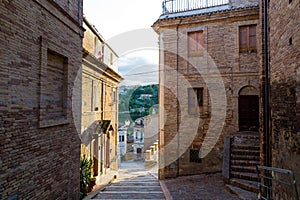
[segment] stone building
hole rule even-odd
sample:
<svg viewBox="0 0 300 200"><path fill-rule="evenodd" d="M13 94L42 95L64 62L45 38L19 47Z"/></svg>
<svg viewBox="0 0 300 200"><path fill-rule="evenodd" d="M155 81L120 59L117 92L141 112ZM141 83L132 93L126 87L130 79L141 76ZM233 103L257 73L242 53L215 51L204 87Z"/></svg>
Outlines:
<svg viewBox="0 0 300 200"><path fill-rule="evenodd" d="M111 170L118 170L118 102L118 85L123 78L118 74L117 55L109 45L105 41L101 35L94 26L90 24L85 17L83 25L85 29L83 41L82 88L82 114L81 125L82 139L83 143L81 147L82 154L86 155L93 160L93 176L97 177L97 181L96 183L100 181L101 175L105 175Z"/></svg>
<svg viewBox="0 0 300 200"><path fill-rule="evenodd" d="M262 129L261 136L262 145L261 143L262 164L277 168L291 170L295 173L296 181L298 188L298 192L300 192L300 169L299 165L300 161L300 48L300 37L299 33L300 27L300 14L299 10L300 2L295 0L283 1L285 0L278 0L276 1L268 1L267 14L267 21L268 51L269 81L269 115L268 120L264 117L261 118ZM284 189L283 185L273 182L273 189L274 194L273 199L279 199L280 194L283 199L292 199L288 193L294 194L289 191ZM262 60L262 77L266 76L266 63L263 55ZM264 1L261 2L261 15L262 28L264 24ZM265 119L269 121L269 132L266 132ZM262 79L262 84L264 89L266 79Z"/></svg>
<svg viewBox="0 0 300 200"><path fill-rule="evenodd" d="M133 126L133 142L134 156L136 160L143 159L144 155L144 141L145 137L144 132L144 117L143 117L135 120Z"/></svg>
<svg viewBox="0 0 300 200"><path fill-rule="evenodd" d="M261 31L259 27L259 0L234 0L210 1L211 4L201 3L203 1L195 1L194 5L191 1L177 0L175 1L164 1L162 14L152 27L159 34L160 60L160 76L159 80L160 88L159 101L160 105L159 120L159 154L160 158L159 175L160 179L179 176L211 172L218 172L222 170L223 147L223 139L230 134L238 132L252 134L257 133L259 128L259 118L260 74L259 55L261 54L260 41Z"/></svg>
<svg viewBox="0 0 300 200"><path fill-rule="evenodd" d="M0 4L0 21L1 25L0 46L0 138L0 199L79 199L79 179L80 141L78 133L80 129L81 89L81 76L80 69L82 62L82 39L83 35L82 20L82 0L77 1L57 0L44 0L34 1L20 0L16 1L4 0Z"/></svg>
<svg viewBox="0 0 300 200"><path fill-rule="evenodd" d="M124 125L118 128L118 148L119 158L119 162L121 162L122 158L123 160L125 156L127 151L127 132L128 126Z"/></svg>

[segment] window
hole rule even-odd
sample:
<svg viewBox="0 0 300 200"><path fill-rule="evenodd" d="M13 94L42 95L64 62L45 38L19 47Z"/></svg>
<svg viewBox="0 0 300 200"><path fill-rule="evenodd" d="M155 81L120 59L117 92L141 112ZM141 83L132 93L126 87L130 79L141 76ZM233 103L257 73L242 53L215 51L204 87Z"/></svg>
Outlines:
<svg viewBox="0 0 300 200"><path fill-rule="evenodd" d="M119 138L119 142L124 142L124 135L120 135Z"/></svg>
<svg viewBox="0 0 300 200"><path fill-rule="evenodd" d="M116 97L117 94L115 90L116 89L113 89L112 96L112 103L116 103L117 101L117 95Z"/></svg>
<svg viewBox="0 0 300 200"><path fill-rule="evenodd" d="M198 114L200 110L199 108L203 106L203 88L188 88L188 110L189 114Z"/></svg>
<svg viewBox="0 0 300 200"><path fill-rule="evenodd" d="M189 32L188 35L188 52L189 56L197 56L201 55L203 50L204 44L204 40L203 31L197 31L195 32Z"/></svg>
<svg viewBox="0 0 300 200"><path fill-rule="evenodd" d="M40 101L40 127L45 127L54 125L63 124L67 117L67 88L68 82L67 78L68 70L68 58L60 54L49 49L48 48L46 53L47 57L45 58L46 62L42 67L41 74L41 80L40 86L41 84Z"/></svg>
<svg viewBox="0 0 300 200"><path fill-rule="evenodd" d="M239 46L240 52L252 52L257 50L256 31L256 25L250 25L248 26L240 26L239 29Z"/></svg>
<svg viewBox="0 0 300 200"><path fill-rule="evenodd" d="M93 81L93 91L92 89L93 97L93 106L92 111L98 111L98 91L99 93L98 88L98 83L95 81Z"/></svg>
<svg viewBox="0 0 300 200"><path fill-rule="evenodd" d="M110 53L110 65L113 65L114 61L113 60L113 53Z"/></svg>
<svg viewBox="0 0 300 200"><path fill-rule="evenodd" d="M200 162L202 161L200 157L200 152L201 151L197 150L190 149L190 162L198 163L202 163Z"/></svg>

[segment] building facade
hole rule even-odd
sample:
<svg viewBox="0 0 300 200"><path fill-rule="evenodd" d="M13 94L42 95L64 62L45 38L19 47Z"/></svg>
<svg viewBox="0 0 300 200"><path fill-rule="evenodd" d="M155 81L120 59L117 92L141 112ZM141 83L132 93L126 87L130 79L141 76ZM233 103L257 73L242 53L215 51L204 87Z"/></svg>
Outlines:
<svg viewBox="0 0 300 200"><path fill-rule="evenodd" d="M139 118L134 121L133 130L133 145L134 155L135 159L143 159L144 155L144 118L142 117L143 118Z"/></svg>
<svg viewBox="0 0 300 200"><path fill-rule="evenodd" d="M266 20L268 29L266 31L268 39L268 59L264 61L264 55L262 58L262 78L263 90L266 83L264 78L266 74L266 62L268 62L269 72L269 115L267 119L264 117L261 118L262 130L261 134L262 142L261 146L262 158L262 164L277 168L291 170L294 172L299 194L300 188L300 170L299 166L300 160L300 73L300 37L299 33L300 27L300 14L299 10L300 2L293 0L285 1L279 0L277 1L268 1L267 13L264 13L264 1L262 1L261 16L262 28L264 24L264 20ZM281 184L272 182L273 199L278 199L282 198L287 199L292 199L293 193ZM265 120L269 121L269 131L266 131Z"/></svg>
<svg viewBox="0 0 300 200"><path fill-rule="evenodd" d="M159 164L159 175L161 179L172 177L210 172L217 172L222 171L223 139L231 133L240 132L258 132L259 126L259 109L260 83L259 74L260 70L259 57L261 53L260 44L261 32L259 26L259 2L255 0L243 1L212 1L212 5L190 5L186 8L177 5L186 5L179 1L164 1L163 8L163 13L153 26L159 36L160 56L160 75L159 82L160 86L159 103L161 109L159 113Z"/></svg>
<svg viewBox="0 0 300 200"><path fill-rule="evenodd" d="M80 140L78 132L80 133L81 87L81 75L82 39L84 31L82 27L82 1L53 0L29 1L25 0L15 1L4 0L0 4L1 33L0 38L1 43L0 50L1 57L0 74L0 111L0 199L79 199Z"/></svg>
<svg viewBox="0 0 300 200"><path fill-rule="evenodd" d="M93 163L93 168L92 172L93 176L97 178L96 183L100 181L102 175L107 174L109 170L118 170L118 94L118 85L122 79L120 75L117 72L118 68L117 61L118 56L106 42L94 26L84 17L83 23L85 30L83 41L82 77L82 105L81 134L82 140L81 151L82 155L85 155L92 159Z"/></svg>
<svg viewBox="0 0 300 200"><path fill-rule="evenodd" d="M122 158L123 160L125 156L127 151L127 132L128 126L124 125L124 126L119 127L118 132L118 152L120 156L119 162L121 162Z"/></svg>

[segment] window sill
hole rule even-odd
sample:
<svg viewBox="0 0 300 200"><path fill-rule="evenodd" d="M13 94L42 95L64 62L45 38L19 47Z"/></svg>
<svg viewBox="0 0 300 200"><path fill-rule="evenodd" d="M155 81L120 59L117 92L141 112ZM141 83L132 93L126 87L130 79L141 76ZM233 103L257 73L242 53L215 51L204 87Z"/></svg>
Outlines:
<svg viewBox="0 0 300 200"><path fill-rule="evenodd" d="M63 117L61 118L60 118L52 120L47 120L45 119L40 121L39 124L39 128L44 128L58 126L65 125L69 124L69 120L68 122L67 118Z"/></svg>
<svg viewBox="0 0 300 200"><path fill-rule="evenodd" d="M246 53L244 54L249 53L257 53L257 50L240 50L239 53Z"/></svg>
<svg viewBox="0 0 300 200"><path fill-rule="evenodd" d="M193 113L189 113L190 117L191 116L202 118L209 118L210 117L209 113L204 113L200 112L202 113L196 113L198 114Z"/></svg>

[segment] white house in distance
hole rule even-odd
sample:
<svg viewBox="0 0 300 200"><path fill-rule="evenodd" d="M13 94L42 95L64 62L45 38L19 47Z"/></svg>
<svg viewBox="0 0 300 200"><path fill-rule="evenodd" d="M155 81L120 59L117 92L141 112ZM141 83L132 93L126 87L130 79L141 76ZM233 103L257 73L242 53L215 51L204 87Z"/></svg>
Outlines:
<svg viewBox="0 0 300 200"><path fill-rule="evenodd" d="M119 156L121 162L121 158L124 157L127 151L127 128L129 128L125 125L120 127L119 126L118 133L118 150L120 157Z"/></svg>
<svg viewBox="0 0 300 200"><path fill-rule="evenodd" d="M140 159L138 158L143 158L144 146L144 122L143 124L144 119L143 117L135 120L133 127L133 131L134 143L133 145L134 149L135 158Z"/></svg>

